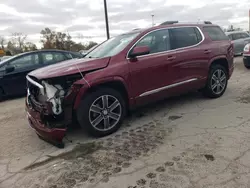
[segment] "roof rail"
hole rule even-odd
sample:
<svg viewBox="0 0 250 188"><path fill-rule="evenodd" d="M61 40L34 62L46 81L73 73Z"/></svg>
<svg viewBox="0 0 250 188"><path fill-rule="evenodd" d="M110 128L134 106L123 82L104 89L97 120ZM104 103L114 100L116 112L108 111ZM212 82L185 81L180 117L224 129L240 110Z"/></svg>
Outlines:
<svg viewBox="0 0 250 188"><path fill-rule="evenodd" d="M166 25L175 24L179 22L180 21L167 21L160 24L161 25Z"/></svg>
<svg viewBox="0 0 250 188"><path fill-rule="evenodd" d="M142 28L136 28L131 31L139 30Z"/></svg>
<svg viewBox="0 0 250 188"><path fill-rule="evenodd" d="M182 22L176 21L167 21L160 24L161 25L168 25L182 23ZM196 22L192 22L195 23L199 23L198 24L200 23L207 24L212 24L212 22L210 21L200 21ZM190 22L183 22L184 23L192 23Z"/></svg>
<svg viewBox="0 0 250 188"><path fill-rule="evenodd" d="M208 21L204 21L204 24L212 24L212 22Z"/></svg>

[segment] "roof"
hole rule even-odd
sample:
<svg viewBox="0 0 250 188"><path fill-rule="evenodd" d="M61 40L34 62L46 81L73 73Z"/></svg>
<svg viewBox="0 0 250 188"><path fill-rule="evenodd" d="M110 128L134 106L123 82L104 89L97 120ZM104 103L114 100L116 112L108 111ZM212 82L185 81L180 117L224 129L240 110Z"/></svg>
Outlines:
<svg viewBox="0 0 250 188"><path fill-rule="evenodd" d="M42 50L38 50L26 52L18 54L17 56L22 55L30 54L40 52L64 52L77 53L77 52L68 51L64 50L52 49L40 49Z"/></svg>
<svg viewBox="0 0 250 188"><path fill-rule="evenodd" d="M248 35L248 32L244 31L231 31L229 32L224 32L228 35L230 34L243 33L247 33Z"/></svg>
<svg viewBox="0 0 250 188"><path fill-rule="evenodd" d="M130 34L140 32L138 33L146 32L158 29L166 28L179 27L186 27L190 26L193 27L197 26L200 27L215 26L219 26L214 24L197 23L172 23L174 24L160 25L159 25L147 28L141 28L133 29L133 30L126 33L122 33L125 34Z"/></svg>

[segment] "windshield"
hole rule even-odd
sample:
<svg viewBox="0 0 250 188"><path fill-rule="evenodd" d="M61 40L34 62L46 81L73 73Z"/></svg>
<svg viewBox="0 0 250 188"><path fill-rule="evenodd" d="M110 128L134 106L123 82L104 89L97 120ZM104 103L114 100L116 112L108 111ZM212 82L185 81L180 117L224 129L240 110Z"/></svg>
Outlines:
<svg viewBox="0 0 250 188"><path fill-rule="evenodd" d="M135 32L137 33L124 34L110 39L101 44L88 54L87 54L86 58L102 58L106 57L113 56L120 52L139 34L139 32Z"/></svg>

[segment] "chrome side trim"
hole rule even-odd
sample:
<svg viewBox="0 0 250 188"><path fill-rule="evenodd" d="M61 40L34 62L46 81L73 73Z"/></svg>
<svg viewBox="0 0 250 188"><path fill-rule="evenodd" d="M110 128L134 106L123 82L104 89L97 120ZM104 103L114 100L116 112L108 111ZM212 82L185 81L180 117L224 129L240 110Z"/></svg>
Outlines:
<svg viewBox="0 0 250 188"><path fill-rule="evenodd" d="M44 87L43 86L32 79L27 75L26 78L30 83L38 87L43 95L44 95L45 91L44 93Z"/></svg>
<svg viewBox="0 0 250 188"><path fill-rule="evenodd" d="M192 78L194 79L191 79L177 83L170 85L165 86L160 88L149 91L146 92L141 94L139 97L142 97L157 93L161 91L175 87L181 85L192 82L198 80L197 78Z"/></svg>
<svg viewBox="0 0 250 188"><path fill-rule="evenodd" d="M130 51L135 47L137 43L139 43L141 39L142 39L149 34L156 31L165 30L173 29L178 28L183 28L190 27L197 28L200 33L202 37L202 40L198 43L194 45L180 48L175 49L161 52L154 53L145 55L137 56L138 57L145 57L149 56L154 55L165 53L172 52L180 50L183 50L198 46L199 45L205 40L205 37L203 33L199 27L197 26L174 26L176 27L171 27L156 29L145 34L137 40L134 44L128 51L126 57L128 59L130 59L129 56Z"/></svg>

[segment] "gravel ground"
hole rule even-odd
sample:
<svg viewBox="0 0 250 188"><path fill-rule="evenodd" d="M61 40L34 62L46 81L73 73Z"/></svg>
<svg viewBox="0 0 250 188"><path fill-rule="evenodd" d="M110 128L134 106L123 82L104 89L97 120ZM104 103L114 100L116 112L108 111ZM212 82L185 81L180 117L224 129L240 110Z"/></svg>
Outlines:
<svg viewBox="0 0 250 188"><path fill-rule="evenodd" d="M236 68L225 95L218 99L213 100L204 98L198 93L194 93L161 101L134 112L125 122L121 130L108 137L96 140L76 131L69 134L69 138L74 141L71 145L74 150L63 150L57 155L49 155L58 149L38 139L33 130L28 126L24 110L24 99L15 99L1 103L1 128L0 139L1 143L0 150L0 187L33 187L55 187L63 187L138 188L148 187L153 188L178 187L186 188L197 187L223 187L227 188L236 187L250 187L250 165L249 161L250 153L250 131L249 124L250 96L249 71L244 68L241 57L235 59L236 63ZM38 160L46 155L45 160ZM32 161L27 163L28 159Z"/></svg>

